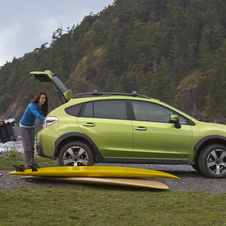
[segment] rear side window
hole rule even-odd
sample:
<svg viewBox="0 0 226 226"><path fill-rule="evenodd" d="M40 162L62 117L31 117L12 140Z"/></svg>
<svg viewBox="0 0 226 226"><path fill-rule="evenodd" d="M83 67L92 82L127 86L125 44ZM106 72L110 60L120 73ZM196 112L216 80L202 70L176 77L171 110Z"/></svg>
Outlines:
<svg viewBox="0 0 226 226"><path fill-rule="evenodd" d="M86 103L84 110L82 114L82 117L92 117L99 118L118 119L127 119L127 117L126 104L124 100L106 100L108 101L102 100L104 101L97 101Z"/></svg>
<svg viewBox="0 0 226 226"><path fill-rule="evenodd" d="M81 109L82 104L77 104L79 105L74 105L65 109L65 112L70 115L78 117L79 113Z"/></svg>
<svg viewBox="0 0 226 226"><path fill-rule="evenodd" d="M86 103L84 111L82 115L82 117L94 117L93 114L94 116L93 111L93 103L91 102L87 103Z"/></svg>

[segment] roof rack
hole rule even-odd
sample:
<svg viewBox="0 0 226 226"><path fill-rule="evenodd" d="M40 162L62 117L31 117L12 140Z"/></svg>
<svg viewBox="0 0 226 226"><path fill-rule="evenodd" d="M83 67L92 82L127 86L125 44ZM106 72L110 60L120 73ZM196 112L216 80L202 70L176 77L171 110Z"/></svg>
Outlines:
<svg viewBox="0 0 226 226"><path fill-rule="evenodd" d="M132 93L128 93L112 92L99 92L99 91L95 89L91 94L91 92L87 93L79 93L72 97L74 98L78 98L93 97L110 96L128 96L139 97L149 99L151 98L145 95L140 94L136 94L138 93L134 90L133 89Z"/></svg>

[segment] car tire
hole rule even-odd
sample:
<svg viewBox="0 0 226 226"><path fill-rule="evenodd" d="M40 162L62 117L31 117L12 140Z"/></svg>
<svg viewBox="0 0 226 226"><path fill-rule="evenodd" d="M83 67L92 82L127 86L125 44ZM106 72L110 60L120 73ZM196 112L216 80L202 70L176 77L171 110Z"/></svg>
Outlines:
<svg viewBox="0 0 226 226"><path fill-rule="evenodd" d="M84 143L79 141L73 141L75 142L71 142L65 145L60 152L58 158L59 165L64 166L90 166L94 164L94 157L93 153L87 144Z"/></svg>
<svg viewBox="0 0 226 226"><path fill-rule="evenodd" d="M200 168L199 168L198 164L193 164L195 165L191 165L193 169L199 172L200 172Z"/></svg>
<svg viewBox="0 0 226 226"><path fill-rule="evenodd" d="M199 166L200 170L204 176L214 178L221 178L226 177L226 146L219 144L212 144L205 148L201 153L199 160Z"/></svg>

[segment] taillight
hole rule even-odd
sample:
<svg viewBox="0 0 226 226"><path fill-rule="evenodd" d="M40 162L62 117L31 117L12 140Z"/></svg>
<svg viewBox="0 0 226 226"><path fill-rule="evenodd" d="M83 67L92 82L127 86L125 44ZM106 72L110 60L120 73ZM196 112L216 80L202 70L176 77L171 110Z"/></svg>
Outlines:
<svg viewBox="0 0 226 226"><path fill-rule="evenodd" d="M46 117L43 122L43 128L49 127L51 125L58 121L58 118L56 117Z"/></svg>

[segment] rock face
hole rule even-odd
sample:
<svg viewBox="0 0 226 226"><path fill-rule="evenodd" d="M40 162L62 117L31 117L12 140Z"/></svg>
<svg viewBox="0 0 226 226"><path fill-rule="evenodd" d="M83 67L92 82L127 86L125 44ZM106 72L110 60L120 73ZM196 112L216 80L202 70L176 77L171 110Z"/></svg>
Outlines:
<svg viewBox="0 0 226 226"><path fill-rule="evenodd" d="M6 112L0 115L0 118L8 119L11 118L15 118L16 122L18 123L22 117L24 113L26 107L25 104L12 103L14 104L10 105L9 106Z"/></svg>

